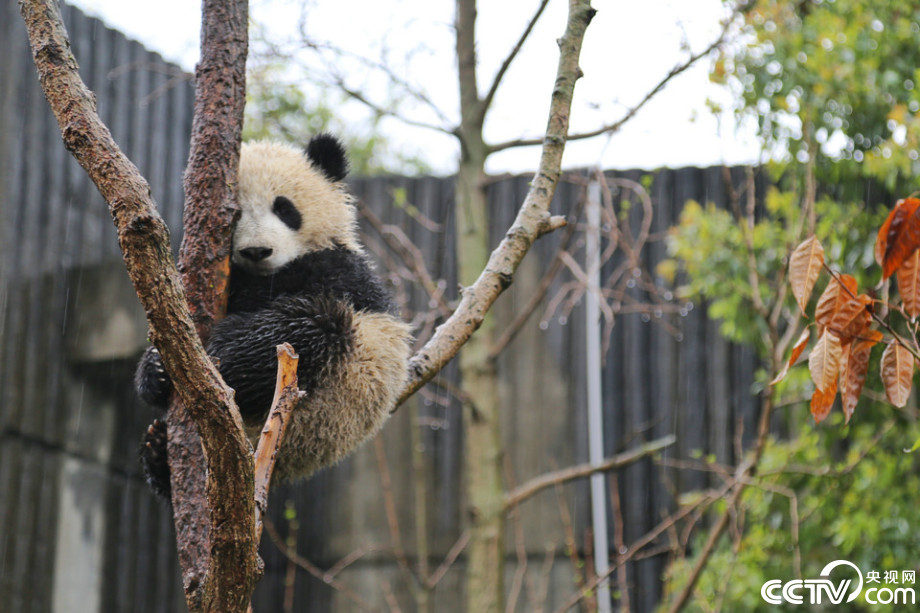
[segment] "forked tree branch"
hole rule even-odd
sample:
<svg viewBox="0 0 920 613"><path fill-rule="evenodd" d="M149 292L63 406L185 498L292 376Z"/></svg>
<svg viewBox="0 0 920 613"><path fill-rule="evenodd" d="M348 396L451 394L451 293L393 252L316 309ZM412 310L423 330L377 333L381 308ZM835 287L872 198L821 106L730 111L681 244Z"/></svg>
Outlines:
<svg viewBox="0 0 920 613"><path fill-rule="evenodd" d="M732 11L731 16L724 21L719 36L704 49L687 57L684 61L677 64L666 74L659 81L640 101L626 111L624 115L617 120L592 130L570 135L567 140L582 140L616 132L629 121L671 81L684 72L725 43L735 16L745 9L750 2L739 2L737 7ZM537 138L531 139L517 139L489 145L489 151L493 153L519 147L540 145L544 140Z"/></svg>
<svg viewBox="0 0 920 613"><path fill-rule="evenodd" d="M432 337L410 360L409 381L398 402L401 403L431 379L449 361L456 355L462 346L481 325L487 312L498 297L512 282L515 271L534 242L543 235L565 225L564 217L550 215L549 207L561 174L561 160L567 137L574 86L581 74L578 64L585 31L595 12L588 0L570 0L570 9L565 33L559 41L560 55L540 163L529 190L515 220L502 241L492 253L484 270L472 285L463 289L461 299L453 314L437 329Z"/></svg>
<svg viewBox="0 0 920 613"><path fill-rule="evenodd" d="M207 487L209 506L197 525L217 527L195 544L194 558L213 561L196 574L185 568L187 597L192 610L245 611L257 573L252 494L252 460L231 393L205 352L188 307L187 294L171 255L167 229L156 208L148 183L118 147L97 114L94 97L79 76L57 3L50 0L20 0L20 9L27 31L41 85L60 127L65 145L88 174L109 206L128 273L146 313L152 338L180 397L196 423L201 424L202 441L209 464ZM219 180L232 187L236 167L232 159L225 165L220 161L233 155L208 141L201 156L207 172L195 176L203 182L217 170L231 169ZM242 97L242 88L223 82L210 91L219 98L203 112L218 116L234 96ZM245 43L246 4L223 2L217 9L242 8L243 39ZM203 59L199 69L199 92L203 77L201 71L214 66ZM219 10L226 27L238 22ZM212 194L207 192L200 202L210 205ZM225 132L232 141L235 132ZM206 16L211 2L205 1ZM207 252L212 261L218 256ZM217 61L228 61L226 54Z"/></svg>

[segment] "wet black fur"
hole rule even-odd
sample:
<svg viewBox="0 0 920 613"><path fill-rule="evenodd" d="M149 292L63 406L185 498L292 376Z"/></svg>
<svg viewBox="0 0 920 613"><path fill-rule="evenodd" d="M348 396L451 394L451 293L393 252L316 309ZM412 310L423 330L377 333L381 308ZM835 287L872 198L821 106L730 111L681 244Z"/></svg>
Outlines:
<svg viewBox="0 0 920 613"><path fill-rule="evenodd" d="M298 380L300 388L309 394L351 352L354 341L353 318L360 312L392 312L394 308L390 298L365 257L340 245L332 249L306 254L270 275L258 275L238 266L232 266L227 317L215 325L206 350L217 359L222 377L235 391L235 398L245 422L252 424L263 421L271 403L277 366L276 345L289 341L299 355ZM141 460L148 481L154 491L168 499L170 495L169 468L166 459L166 424L158 419L145 433L140 451ZM152 346L142 356L135 375L135 383L139 396L153 407L166 409L173 385L165 374L159 354ZM312 163L330 181L341 181L347 174L348 164L343 147L335 137L322 134L313 138L304 150ZM287 214L289 226L293 217Z"/></svg>
<svg viewBox="0 0 920 613"><path fill-rule="evenodd" d="M264 307L283 295L297 295L316 296L325 294L348 301L356 311L392 312L394 307L388 293L370 266L365 256L338 245L334 248L306 254L288 264L272 275L258 275L239 266L232 266L228 312L233 313L253 311Z"/></svg>
<svg viewBox="0 0 920 613"><path fill-rule="evenodd" d="M276 345L289 341L299 355L298 372L299 388L308 393L348 356L353 346L353 318L356 312L387 312L393 308L390 298L364 255L338 247L304 255L271 275L258 275L236 266L232 267L228 315L214 326L206 351L217 359L222 377L235 391L235 399L245 422L252 424L264 421L273 396L277 366ZM165 409L172 389L171 381L165 376L159 354L152 346L143 355L134 378L139 397L152 406ZM159 426L155 423L145 435L140 454L148 482L156 493L169 497L169 474L165 448L165 425Z"/></svg>

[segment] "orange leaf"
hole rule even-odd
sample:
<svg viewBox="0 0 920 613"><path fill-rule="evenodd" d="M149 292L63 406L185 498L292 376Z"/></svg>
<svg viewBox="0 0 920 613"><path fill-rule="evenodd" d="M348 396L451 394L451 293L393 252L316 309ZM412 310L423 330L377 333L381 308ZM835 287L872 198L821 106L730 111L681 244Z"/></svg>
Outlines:
<svg viewBox="0 0 920 613"><path fill-rule="evenodd" d="M826 392L819 389L815 389L810 404L810 409L816 423L819 423L829 415L837 392L837 382L835 378L832 386Z"/></svg>
<svg viewBox="0 0 920 613"><path fill-rule="evenodd" d="M854 300L847 295L847 300L841 304L841 308L837 312L829 327L841 337L842 342L846 343L855 337L859 336L868 329L872 321L871 314L868 309L872 302L871 298L864 294L858 295Z"/></svg>
<svg viewBox="0 0 920 613"><path fill-rule="evenodd" d="M824 261L824 249L816 237L812 236L800 244L792 253L789 260L789 280L794 295L804 315L807 304Z"/></svg>
<svg viewBox="0 0 920 613"><path fill-rule="evenodd" d="M849 299L851 294L855 296L858 292L857 281L850 275L844 274L832 278L819 298L815 311L815 319L821 326L826 327L831 323L836 313L840 307L840 302Z"/></svg>
<svg viewBox="0 0 920 613"><path fill-rule="evenodd" d="M920 313L920 249L905 260L897 271L897 280L903 306L906 311L911 318L916 318Z"/></svg>
<svg viewBox="0 0 920 613"><path fill-rule="evenodd" d="M809 359L809 369L813 380L818 390L825 392L831 391L832 386L835 394L842 355L842 347L839 339L833 332L826 330L821 336L811 352Z"/></svg>
<svg viewBox="0 0 920 613"><path fill-rule="evenodd" d="M875 252L876 259L882 267L883 279L890 277L901 265L908 258L920 247L920 219L916 213L920 205L920 199L912 198L907 198L898 201L881 228L877 237Z"/></svg>
<svg viewBox="0 0 920 613"><path fill-rule="evenodd" d="M867 329L871 323L871 316L867 307L873 302L867 295L857 295L858 290L855 278L850 275L844 274L832 279L818 300L815 312L815 318L819 326L819 330L830 329L846 344L854 337L858 336Z"/></svg>
<svg viewBox="0 0 920 613"><path fill-rule="evenodd" d="M794 366L797 361L807 346L810 339L810 328L805 328L793 347L790 357L780 372L770 383L770 385L774 385L783 380L792 366Z"/></svg>
<svg viewBox="0 0 920 613"><path fill-rule="evenodd" d="M863 388L868 370L870 356L872 347L881 340L883 334L874 330L869 330L866 338L856 339L851 345L846 360L846 364L841 373L840 382L842 407L845 417L846 423L848 423L854 411Z"/></svg>
<svg viewBox="0 0 920 613"><path fill-rule="evenodd" d="M897 407L904 407L910 395L914 368L914 359L910 352L894 340L886 348L882 356L881 365L881 376L889 402Z"/></svg>

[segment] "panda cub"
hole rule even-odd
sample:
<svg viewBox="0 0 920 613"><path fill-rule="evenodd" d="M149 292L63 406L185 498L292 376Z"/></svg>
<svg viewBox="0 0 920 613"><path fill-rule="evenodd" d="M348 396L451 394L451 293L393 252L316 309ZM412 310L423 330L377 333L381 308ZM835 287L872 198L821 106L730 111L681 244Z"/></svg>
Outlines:
<svg viewBox="0 0 920 613"><path fill-rule="evenodd" d="M272 142L243 143L239 169L239 202L241 213L233 233L228 315L214 326L206 351L219 360L219 372L234 392L251 443L256 444L272 401L277 369L276 345L288 341L299 355L298 382L306 397L295 410L273 472L276 480L294 480L336 462L380 429L406 382L411 337L409 326L396 316L394 306L358 241L355 209L343 183L348 165L341 143L330 135L318 135L311 140L305 150ZM159 495L170 498L165 424L158 420L148 429L140 454L148 482ZM134 379L139 397L154 407L165 408L172 388L156 349L150 346L142 357Z"/></svg>

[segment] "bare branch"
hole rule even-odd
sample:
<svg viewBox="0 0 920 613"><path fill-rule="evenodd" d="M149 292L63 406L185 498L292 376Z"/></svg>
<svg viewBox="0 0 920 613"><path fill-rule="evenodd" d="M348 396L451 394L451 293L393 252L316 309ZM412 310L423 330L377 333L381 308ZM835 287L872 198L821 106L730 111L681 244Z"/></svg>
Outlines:
<svg viewBox="0 0 920 613"><path fill-rule="evenodd" d="M482 104L481 113L486 113L490 107L497 91L507 71L520 51L546 7L549 0L541 0L539 5L535 13L526 26L519 39L499 68L487 93L482 100Z"/></svg>
<svg viewBox="0 0 920 613"><path fill-rule="evenodd" d="M470 535L469 530L464 530L460 536L448 552L443 561L427 580L427 585L429 589L434 589L464 550L470 539Z"/></svg>
<svg viewBox="0 0 920 613"><path fill-rule="evenodd" d="M436 302L439 312L444 316L448 316L450 312L449 307L443 297L443 290L431 276L424 261L424 257L420 250L405 234L400 227L390 224L385 224L368 206L361 206L359 210L361 215L399 256L428 294L430 299Z"/></svg>
<svg viewBox="0 0 920 613"><path fill-rule="evenodd" d="M718 37L704 49L687 57L684 61L674 66L637 104L632 107L618 120L593 130L569 135L568 140L583 140L605 134L611 134L618 131L623 125L629 121L672 80L690 68L699 60L707 56L725 42L735 17L748 4L744 1L734 9L730 17L725 20L721 31ZM545 141L541 138L532 138L530 139L517 139L489 145L490 154L512 148L540 145Z"/></svg>
<svg viewBox="0 0 920 613"><path fill-rule="evenodd" d="M701 514L702 510L714 502L723 498L730 489L730 485L726 485L720 490L708 493L693 504L687 506L661 521L658 525L630 545L625 553L616 557L616 562L610 567L606 573L595 577L585 586L574 594L554 611L557 613L564 613L586 598L598 585L608 579L610 575L628 561L639 557L639 553L663 533L672 530L678 521L692 514Z"/></svg>
<svg viewBox="0 0 920 613"><path fill-rule="evenodd" d="M440 326L425 346L410 359L410 380L399 400L400 404L428 381L458 352L460 348L481 325L487 311L512 280L518 266L534 242L542 235L564 225L564 218L551 216L548 209L561 175L561 160L568 130L570 109L575 83L580 75L578 62L585 31L594 13L588 2L578 2L571 5L566 31L560 42L560 57L545 138L539 167L526 197L513 224L498 247L493 251L486 266L476 281L463 291L460 303L451 316Z"/></svg>
<svg viewBox="0 0 920 613"><path fill-rule="evenodd" d="M272 522L265 520L265 529L269 537L279 550L292 562L307 572L322 583L326 584L340 592L352 602L354 606L363 611L376 611L375 607L337 580L334 575L324 571L308 560L297 553L295 549L287 546Z"/></svg>
<svg viewBox="0 0 920 613"><path fill-rule="evenodd" d="M503 504L507 508L518 504L547 488L574 480L584 478L596 473L619 469L632 464L642 459L674 444L677 440L673 434L642 445L630 451L609 458L599 464L586 463L541 475L527 482L507 493Z"/></svg>
<svg viewBox="0 0 920 613"><path fill-rule="evenodd" d="M262 519L265 514L271 477L282 442L294 408L299 400L305 396L305 392L298 390L297 369L299 357L288 342L277 346L278 367L275 390L271 408L262 431L255 454L254 484L256 519L256 541L260 539L262 531Z"/></svg>
<svg viewBox="0 0 920 613"><path fill-rule="evenodd" d="M365 105L377 115L391 117L396 119L408 125L423 128L453 136L454 130L445 126L419 121L403 115L394 110L379 105L374 102L364 93L347 85L342 77L338 76L333 76L333 84L350 97Z"/></svg>
<svg viewBox="0 0 920 613"><path fill-rule="evenodd" d="M553 281L563 267L563 254L567 252L577 227L575 223L569 223L566 227L556 252L550 265L539 282L537 288L533 291L526 304L518 313L513 321L505 327L501 335L494 343L489 352L489 358L496 358L513 340L523 327L526 322L545 297ZM574 220L579 218L585 199L581 198L572 216Z"/></svg>

